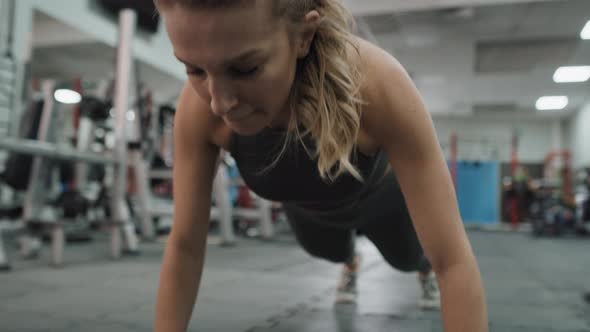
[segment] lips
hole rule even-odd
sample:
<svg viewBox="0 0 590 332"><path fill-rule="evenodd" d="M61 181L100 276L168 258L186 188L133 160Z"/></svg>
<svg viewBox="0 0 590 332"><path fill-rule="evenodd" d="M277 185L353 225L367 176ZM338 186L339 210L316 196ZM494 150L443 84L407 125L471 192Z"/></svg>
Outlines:
<svg viewBox="0 0 590 332"><path fill-rule="evenodd" d="M226 118L227 120L233 122L238 122L243 120L255 112L247 111L243 112L237 111L226 114Z"/></svg>

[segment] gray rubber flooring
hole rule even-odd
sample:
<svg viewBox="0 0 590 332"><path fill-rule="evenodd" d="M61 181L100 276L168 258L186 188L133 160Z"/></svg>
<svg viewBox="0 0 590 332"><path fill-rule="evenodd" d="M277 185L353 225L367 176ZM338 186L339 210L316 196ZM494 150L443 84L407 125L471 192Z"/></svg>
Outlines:
<svg viewBox="0 0 590 332"><path fill-rule="evenodd" d="M423 312L417 308L419 290L415 275L396 272L386 265L371 244L361 239L360 246L364 259L359 281L360 297L356 306L333 306L333 294L340 267L308 257L287 235L273 242L241 239L236 247L209 246L202 288L189 331L246 331L255 332L278 331L371 331L442 331L439 312ZM62 269L49 268L47 252L37 261L21 261L12 251L13 271L0 275L0 332L77 331L151 331L155 297L164 243L143 243L141 256L114 261L107 259L108 250L106 240L99 236L92 244L67 246L65 258L68 264ZM513 332L576 331L590 331L590 306L582 302L581 293L590 287L590 238L582 239L573 237L536 239L526 234L470 232L470 237L479 261L487 293L491 331Z"/></svg>

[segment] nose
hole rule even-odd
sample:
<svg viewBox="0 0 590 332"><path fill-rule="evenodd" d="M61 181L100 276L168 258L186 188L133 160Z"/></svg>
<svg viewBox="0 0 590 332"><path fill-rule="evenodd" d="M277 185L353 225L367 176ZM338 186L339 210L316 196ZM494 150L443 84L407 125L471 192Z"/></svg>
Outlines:
<svg viewBox="0 0 590 332"><path fill-rule="evenodd" d="M219 80L211 80L209 83L210 106L214 114L219 116L223 116L236 107L238 103L238 99L234 90L230 85Z"/></svg>

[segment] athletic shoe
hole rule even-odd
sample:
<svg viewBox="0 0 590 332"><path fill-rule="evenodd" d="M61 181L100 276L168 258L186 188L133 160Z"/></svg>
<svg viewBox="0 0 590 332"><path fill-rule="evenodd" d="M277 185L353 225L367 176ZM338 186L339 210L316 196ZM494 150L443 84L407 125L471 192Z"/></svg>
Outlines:
<svg viewBox="0 0 590 332"><path fill-rule="evenodd" d="M358 273L360 269L360 257L357 253L354 258L354 264L356 266L352 269L345 265L344 266L341 275L336 294L336 298L335 302L338 304L351 304L356 303L358 293L357 290L357 281Z"/></svg>
<svg viewBox="0 0 590 332"><path fill-rule="evenodd" d="M419 276L419 279L422 291L422 296L420 300L420 307L424 310L436 310L440 309L440 293L435 275L432 271L425 277Z"/></svg>

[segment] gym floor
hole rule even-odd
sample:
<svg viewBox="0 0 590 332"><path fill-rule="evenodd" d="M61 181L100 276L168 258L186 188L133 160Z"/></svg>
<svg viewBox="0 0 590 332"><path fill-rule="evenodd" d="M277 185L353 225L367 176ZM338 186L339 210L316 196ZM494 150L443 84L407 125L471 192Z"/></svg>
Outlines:
<svg viewBox="0 0 590 332"><path fill-rule="evenodd" d="M357 306L333 306L333 292L340 271L337 266L310 258L287 236L272 242L241 239L236 247L209 245L205 273L197 306L189 331L242 331L255 332L278 331L400 331L442 331L439 313L417 310L418 286L415 275L398 273L385 264L374 248L361 238L359 247L364 257L359 281L360 297ZM0 275L0 331L12 332L69 331L151 331L154 303L163 248L163 242L142 244L142 255L109 262L106 239L96 239L91 244L67 246L65 259L69 263L62 269L49 269L47 251L36 261L13 261L14 271ZM469 235L477 255L487 291L491 331L543 332L548 331L573 332L590 331L590 307L582 301L582 292L590 287L590 240L577 238L537 239L522 233L487 233L472 231Z"/></svg>

